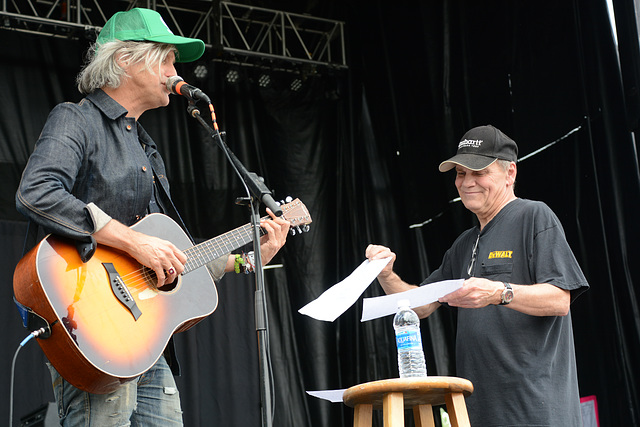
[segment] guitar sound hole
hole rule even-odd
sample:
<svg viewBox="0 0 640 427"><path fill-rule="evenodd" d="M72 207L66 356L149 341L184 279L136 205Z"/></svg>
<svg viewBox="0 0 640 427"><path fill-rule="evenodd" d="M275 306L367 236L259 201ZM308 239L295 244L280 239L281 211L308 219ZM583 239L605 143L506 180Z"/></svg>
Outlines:
<svg viewBox="0 0 640 427"><path fill-rule="evenodd" d="M175 289L178 283L179 278L176 278L173 282L170 283L166 283L162 286L157 289L160 291L167 292L171 291Z"/></svg>
<svg viewBox="0 0 640 427"><path fill-rule="evenodd" d="M162 287L157 287L157 277L154 271L147 267L143 267L144 272L143 275L145 276L147 283L150 287L154 288L158 291L165 292L170 292L174 290L179 284L180 276L177 277L174 281L170 283L165 283Z"/></svg>

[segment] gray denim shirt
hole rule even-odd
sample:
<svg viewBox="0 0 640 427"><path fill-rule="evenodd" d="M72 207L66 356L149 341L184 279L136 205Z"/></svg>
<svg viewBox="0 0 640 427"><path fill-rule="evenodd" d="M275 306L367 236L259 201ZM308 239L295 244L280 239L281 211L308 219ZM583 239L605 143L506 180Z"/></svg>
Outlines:
<svg viewBox="0 0 640 427"><path fill-rule="evenodd" d="M97 90L76 104L72 103L59 104L51 112L26 166L16 196L17 210L42 226L49 232L79 240L87 240L97 228L86 205L93 203L109 216L127 225L132 225L147 213L152 195L154 170L160 183L169 195L169 187L162 158L157 151L155 143L133 117L126 117L127 110L101 90Z"/></svg>
<svg viewBox="0 0 640 427"><path fill-rule="evenodd" d="M165 208L156 204L153 187L154 174L168 196L170 191L163 160L157 150L156 144L138 122L134 118L126 117L127 110L101 90L97 90L77 103L63 103L56 106L51 112L26 166L16 196L17 210L44 228L46 232L56 234L76 240L90 242L92 234L100 228L98 217L115 219L129 227L150 212L166 212ZM216 281L222 278L228 257L224 256L206 265Z"/></svg>

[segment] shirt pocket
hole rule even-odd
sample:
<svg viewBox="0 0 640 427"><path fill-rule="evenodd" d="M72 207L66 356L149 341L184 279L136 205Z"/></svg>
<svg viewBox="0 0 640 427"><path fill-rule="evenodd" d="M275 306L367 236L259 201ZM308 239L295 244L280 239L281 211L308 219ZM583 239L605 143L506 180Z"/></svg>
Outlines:
<svg viewBox="0 0 640 427"><path fill-rule="evenodd" d="M491 263L483 263L481 267L481 277L497 281L510 281L513 269L513 262L510 260L504 260L504 259L499 262Z"/></svg>

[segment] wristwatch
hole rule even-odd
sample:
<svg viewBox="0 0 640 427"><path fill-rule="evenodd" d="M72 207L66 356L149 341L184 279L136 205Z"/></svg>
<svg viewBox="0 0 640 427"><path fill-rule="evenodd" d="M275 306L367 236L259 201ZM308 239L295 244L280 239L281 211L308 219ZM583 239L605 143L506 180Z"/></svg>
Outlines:
<svg viewBox="0 0 640 427"><path fill-rule="evenodd" d="M501 294L501 300L500 305L506 305L510 303L513 299L514 295L513 290L511 286L508 282L503 282L505 288Z"/></svg>

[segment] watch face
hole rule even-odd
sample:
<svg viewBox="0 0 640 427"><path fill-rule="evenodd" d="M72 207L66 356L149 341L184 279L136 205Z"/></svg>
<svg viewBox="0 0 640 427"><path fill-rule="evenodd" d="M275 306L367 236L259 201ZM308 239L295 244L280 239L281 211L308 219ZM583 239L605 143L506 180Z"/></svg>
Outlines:
<svg viewBox="0 0 640 427"><path fill-rule="evenodd" d="M511 302L513 299L514 294L512 289L505 289L502 294L502 300L503 304L507 304Z"/></svg>

